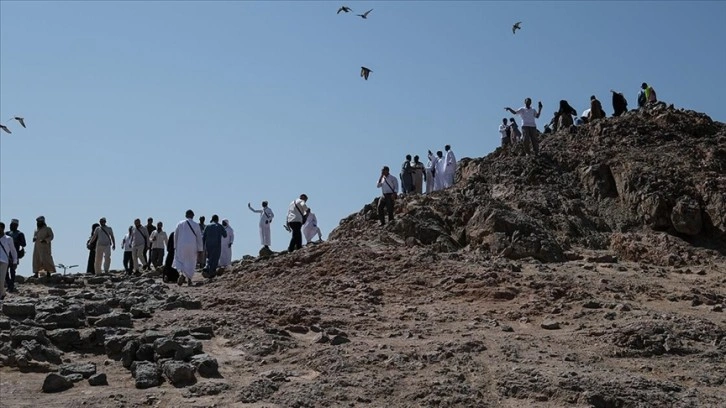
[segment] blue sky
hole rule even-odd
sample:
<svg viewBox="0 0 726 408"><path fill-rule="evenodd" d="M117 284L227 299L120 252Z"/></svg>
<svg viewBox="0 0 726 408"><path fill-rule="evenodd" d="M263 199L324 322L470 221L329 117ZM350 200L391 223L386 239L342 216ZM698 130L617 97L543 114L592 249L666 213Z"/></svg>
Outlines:
<svg viewBox="0 0 726 408"><path fill-rule="evenodd" d="M540 130L562 98L579 111L586 109L591 94L597 95L611 114L609 88L624 92L632 108L640 82L651 83L662 100L726 121L722 95L726 87L726 52L721 44L726 35L726 2L220 2L0 1L0 120L15 132L0 135L0 220L21 219L21 230L31 237L37 215L44 215L57 236L52 246L56 263L86 265L85 243L92 223L105 215L119 240L134 218L162 220L170 231L189 207L199 215L228 217L237 235L232 258L258 252L257 216L245 207L267 199L277 216L272 237L274 250L286 249L290 237L281 227L289 202L304 191L325 235L344 217L360 209L379 193L374 186L382 165L390 165L396 175L406 153L423 156L450 143L458 157L479 157L492 151L499 143L497 128L507 106L517 108L528 95L545 105ZM358 12L373 8L367 20L334 12L344 3ZM15 115L26 116L27 130L4 120ZM374 70L367 82L358 76L361 64ZM117 247L111 267L121 268L122 252ZM30 274L30 250L19 271ZM512 35L511 25L522 20L522 30Z"/></svg>

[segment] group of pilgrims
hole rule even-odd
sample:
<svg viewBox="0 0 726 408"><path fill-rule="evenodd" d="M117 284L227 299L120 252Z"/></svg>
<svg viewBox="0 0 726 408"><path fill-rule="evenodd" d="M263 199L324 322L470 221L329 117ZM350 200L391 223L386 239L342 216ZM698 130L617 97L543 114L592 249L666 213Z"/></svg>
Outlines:
<svg viewBox="0 0 726 408"><path fill-rule="evenodd" d="M439 150L434 155L430 149L428 152L428 163L424 166L417 155L413 157L413 163L410 153L406 158L402 165L400 175L402 194L423 194L425 185L425 193L429 193L447 188L453 185L457 165L456 158L452 150L450 145L445 145L445 153Z"/></svg>

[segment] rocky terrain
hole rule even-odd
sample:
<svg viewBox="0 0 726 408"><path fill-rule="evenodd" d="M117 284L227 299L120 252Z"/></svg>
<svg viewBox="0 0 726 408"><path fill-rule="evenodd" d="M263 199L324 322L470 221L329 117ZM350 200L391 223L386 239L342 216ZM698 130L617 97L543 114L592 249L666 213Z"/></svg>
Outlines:
<svg viewBox="0 0 726 408"><path fill-rule="evenodd" d="M726 258L726 126L696 112L661 105L543 137L540 157L525 157L519 149L498 150L483 158L460 160L456 186L427 196L402 197L397 204L396 222L380 228L374 216L376 200L343 220L327 241L293 253L243 259L213 281L189 287L163 284L155 274L130 279L114 273L107 276L53 275L47 283L30 279L3 302L0 328L0 406L199 407L381 407L717 407L726 406Z"/></svg>

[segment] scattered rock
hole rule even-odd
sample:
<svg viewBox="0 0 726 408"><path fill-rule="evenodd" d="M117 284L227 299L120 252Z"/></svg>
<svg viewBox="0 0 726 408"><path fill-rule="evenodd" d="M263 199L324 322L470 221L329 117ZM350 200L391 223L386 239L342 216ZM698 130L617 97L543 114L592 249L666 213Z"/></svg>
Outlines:
<svg viewBox="0 0 726 408"><path fill-rule="evenodd" d="M73 387L73 382L67 378L63 376L56 373L49 373L46 377L43 383L42 390L45 393L53 393L65 391Z"/></svg>
<svg viewBox="0 0 726 408"><path fill-rule="evenodd" d="M541 323L541 328L542 328L546 330L557 330L561 328L560 323L556 321L550 320L546 320Z"/></svg>
<svg viewBox="0 0 726 408"><path fill-rule="evenodd" d="M88 378L88 381L91 386L101 386L108 385L107 377L105 373L98 373Z"/></svg>

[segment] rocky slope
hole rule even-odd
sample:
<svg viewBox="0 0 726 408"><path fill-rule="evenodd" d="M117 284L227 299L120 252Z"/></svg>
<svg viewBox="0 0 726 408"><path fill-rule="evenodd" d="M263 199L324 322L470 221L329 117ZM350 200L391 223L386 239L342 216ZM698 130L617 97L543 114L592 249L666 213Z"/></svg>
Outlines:
<svg viewBox="0 0 726 408"><path fill-rule="evenodd" d="M328 241L293 253L238 261L231 272L193 287L161 284L153 275L127 280L118 276L53 278L53 283L28 282L3 304L0 320L0 406L185 406L318 407L322 406L553 407L716 407L726 405L726 346L724 232L726 228L726 127L700 114L661 106L544 137L540 158L525 157L518 151L498 150L483 159L462 159L454 188L429 195L400 199L396 223L379 228L374 216L375 201L341 222Z"/></svg>

